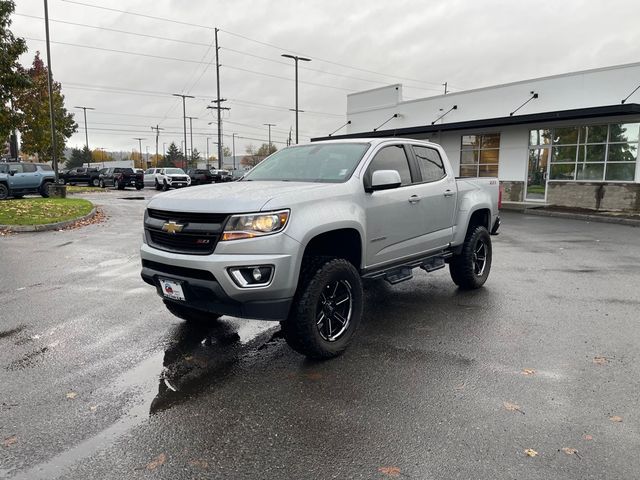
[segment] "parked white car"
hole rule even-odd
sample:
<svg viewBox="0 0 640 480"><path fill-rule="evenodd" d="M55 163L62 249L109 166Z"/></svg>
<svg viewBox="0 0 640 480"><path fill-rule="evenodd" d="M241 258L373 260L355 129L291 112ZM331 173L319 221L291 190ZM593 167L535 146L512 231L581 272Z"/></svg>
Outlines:
<svg viewBox="0 0 640 480"><path fill-rule="evenodd" d="M144 185L150 187L155 187L156 189L165 191L171 188L177 188L189 186L191 183L191 179L181 168L150 168L145 171L144 178Z"/></svg>

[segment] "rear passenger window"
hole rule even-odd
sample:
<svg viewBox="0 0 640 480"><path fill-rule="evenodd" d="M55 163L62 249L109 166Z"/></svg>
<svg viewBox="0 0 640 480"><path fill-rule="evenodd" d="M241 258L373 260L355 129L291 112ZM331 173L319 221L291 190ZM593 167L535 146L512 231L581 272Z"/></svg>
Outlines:
<svg viewBox="0 0 640 480"><path fill-rule="evenodd" d="M432 182L443 178L446 174L443 162L437 150L431 148L414 145L412 145L413 150L417 158L423 181L426 182Z"/></svg>
<svg viewBox="0 0 640 480"><path fill-rule="evenodd" d="M23 163L23 172L26 173L31 173L36 172L36 165L34 164L25 163L24 165Z"/></svg>
<svg viewBox="0 0 640 480"><path fill-rule="evenodd" d="M367 180L370 185L373 173L373 172L379 170L395 170L399 172L401 179L401 186L410 185L412 182L409 164L405 151L402 145L395 145L382 148L376 155L370 164L367 171Z"/></svg>

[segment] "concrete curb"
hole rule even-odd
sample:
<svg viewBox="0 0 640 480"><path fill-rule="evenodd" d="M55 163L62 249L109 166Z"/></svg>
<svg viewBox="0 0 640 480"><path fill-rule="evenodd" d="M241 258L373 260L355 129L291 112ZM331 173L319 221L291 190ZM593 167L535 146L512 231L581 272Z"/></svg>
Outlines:
<svg viewBox="0 0 640 480"><path fill-rule="evenodd" d="M513 210L511 211L518 211L525 214L530 215L543 216L590 221L604 223L618 224L637 227L640 227L640 219L638 220L626 218L620 218L613 216L608 216L585 214L562 212L549 211L536 208L535 209Z"/></svg>
<svg viewBox="0 0 640 480"><path fill-rule="evenodd" d="M7 230L11 232L26 232L45 231L58 230L69 226L79 221L89 220L95 216L97 212L97 207L94 206L89 214L73 219L55 223L36 225L0 225L0 230Z"/></svg>

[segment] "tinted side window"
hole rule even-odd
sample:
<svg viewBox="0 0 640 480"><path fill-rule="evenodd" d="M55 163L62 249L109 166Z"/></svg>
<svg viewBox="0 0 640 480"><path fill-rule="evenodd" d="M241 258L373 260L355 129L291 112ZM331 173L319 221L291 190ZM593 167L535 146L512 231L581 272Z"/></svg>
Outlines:
<svg viewBox="0 0 640 480"><path fill-rule="evenodd" d="M31 173L36 172L36 165L32 164L25 163L24 165L23 163L23 172L26 173Z"/></svg>
<svg viewBox="0 0 640 480"><path fill-rule="evenodd" d="M430 148L414 145L412 148L417 158L423 181L428 182L435 181L443 178L446 174L443 162L437 150Z"/></svg>
<svg viewBox="0 0 640 480"><path fill-rule="evenodd" d="M148 175L148 174L152 174L154 173L154 169L147 169L144 173Z"/></svg>
<svg viewBox="0 0 640 480"><path fill-rule="evenodd" d="M412 183L411 175L408 160L404 149L402 145L395 145L382 148L375 156L368 168L367 173L367 179L370 184L372 178L373 172L379 170L397 170L400 174L402 186L409 185Z"/></svg>
<svg viewBox="0 0 640 480"><path fill-rule="evenodd" d="M0 164L0 173L8 173L9 169L8 165L4 164Z"/></svg>

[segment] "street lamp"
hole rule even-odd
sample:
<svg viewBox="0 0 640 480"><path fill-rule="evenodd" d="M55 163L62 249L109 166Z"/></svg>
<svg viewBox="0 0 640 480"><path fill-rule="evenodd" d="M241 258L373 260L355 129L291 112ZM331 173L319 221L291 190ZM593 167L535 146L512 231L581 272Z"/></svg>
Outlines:
<svg viewBox="0 0 640 480"><path fill-rule="evenodd" d="M232 133L232 151L233 167L234 173L236 168L235 165L235 135L236 137L237 133Z"/></svg>
<svg viewBox="0 0 640 480"><path fill-rule="evenodd" d="M191 161L193 165L194 160L194 156L193 152L194 148L193 143L193 139L192 120L194 119L198 119L198 117L193 117L189 116L185 118L189 119L190 132L191 152Z"/></svg>
<svg viewBox="0 0 640 480"><path fill-rule="evenodd" d="M86 111L89 110L95 110L95 108L83 106L75 106L74 108L78 109L82 109L84 113L85 135L86 139L86 143L87 153L89 154L88 161L88 165L86 166L90 167L91 165L91 158L88 141L88 137L87 120Z"/></svg>
<svg viewBox="0 0 640 480"><path fill-rule="evenodd" d="M309 62L311 59L294 55L287 54L283 54L280 56L287 58L293 59L295 62L295 104L296 136L296 144L298 144L298 114L299 110L298 105L298 61L305 61Z"/></svg>
<svg viewBox="0 0 640 480"><path fill-rule="evenodd" d="M276 126L276 124L266 123L262 125L268 126L268 146L267 157L271 152L271 128L272 126ZM297 131L297 127L296 125L296 129Z"/></svg>
<svg viewBox="0 0 640 480"><path fill-rule="evenodd" d="M172 94L173 96L180 97L182 98L183 110L183 121L184 143L184 148L183 152L184 154L184 158L186 158L187 139L186 132L186 112L185 99L188 98L196 98L193 96L181 94ZM184 168L184 164L183 162L183 166Z"/></svg>

